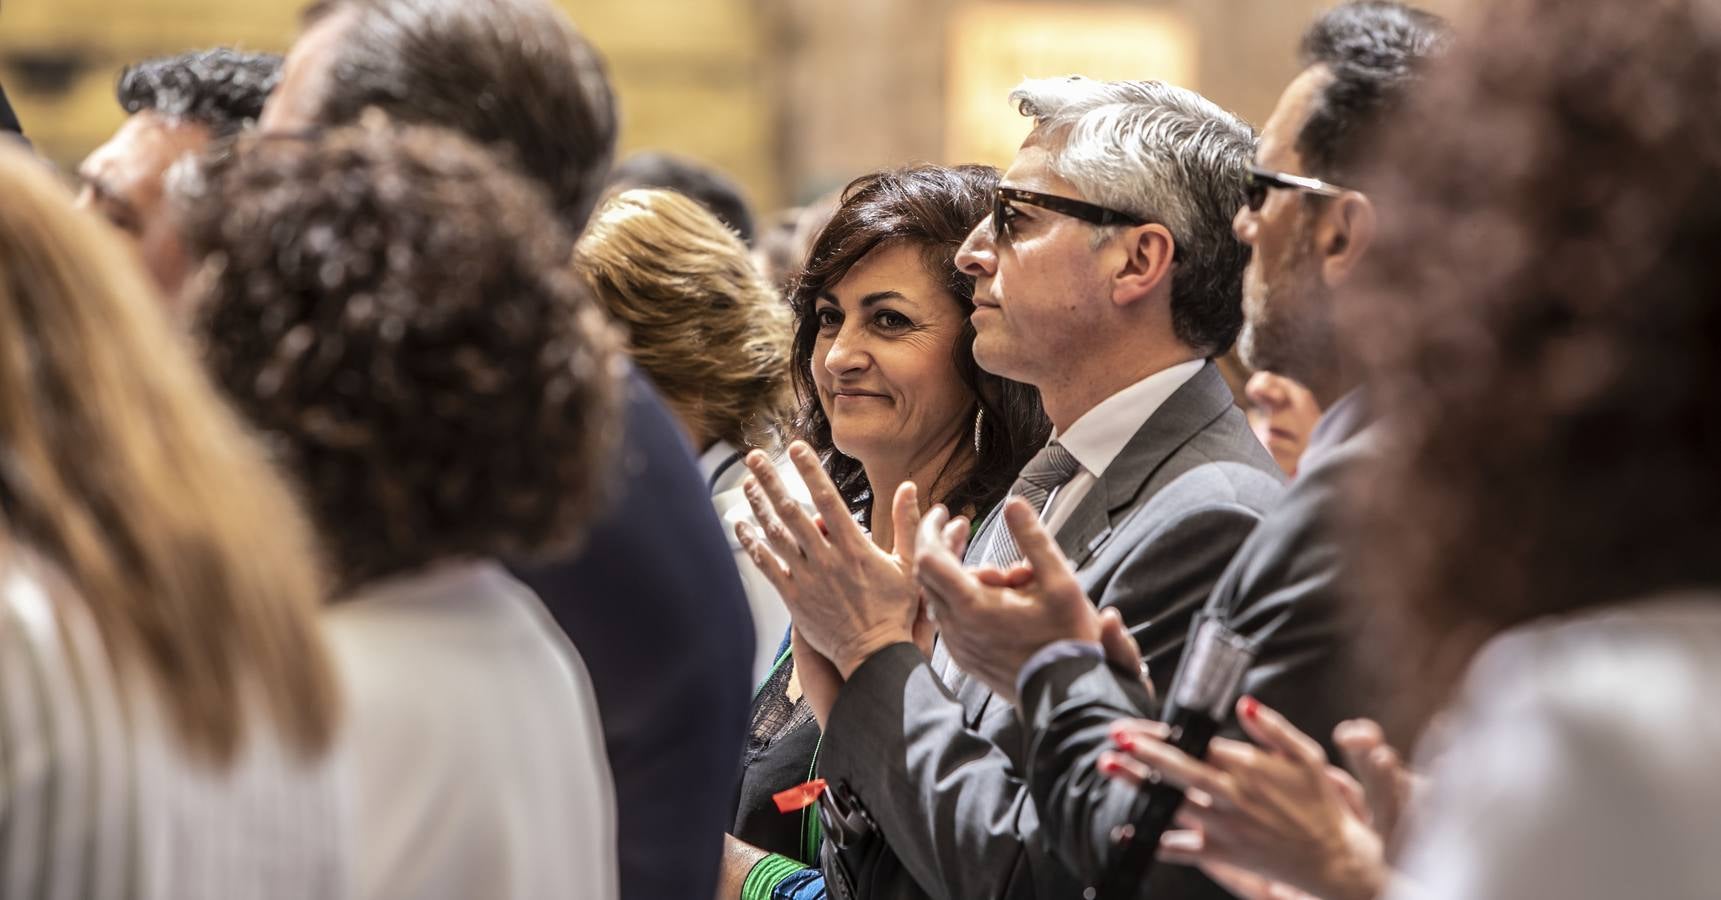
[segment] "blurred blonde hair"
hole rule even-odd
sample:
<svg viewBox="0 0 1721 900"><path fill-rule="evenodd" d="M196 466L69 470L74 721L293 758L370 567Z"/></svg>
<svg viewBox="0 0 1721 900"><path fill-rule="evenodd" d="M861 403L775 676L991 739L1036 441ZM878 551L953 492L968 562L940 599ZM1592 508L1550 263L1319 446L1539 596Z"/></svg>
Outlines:
<svg viewBox="0 0 1721 900"><path fill-rule="evenodd" d="M249 703L260 699L271 723L294 750L309 758L327 750L338 722L338 686L316 623L324 586L305 519L261 451L208 385L182 334L165 318L154 288L125 247L94 219L76 210L49 171L19 148L0 148L0 316L0 509L11 537L50 560L85 601L123 683L138 684L126 675L141 673L189 752L219 765L231 764L245 741Z"/></svg>
<svg viewBox="0 0 1721 900"><path fill-rule="evenodd" d="M618 193L596 213L576 247L576 265L614 317L628 328L630 351L690 431L743 448L773 446L790 403L789 383L791 316L783 301L753 265L747 247L711 213L692 200L671 191L638 189Z"/></svg>

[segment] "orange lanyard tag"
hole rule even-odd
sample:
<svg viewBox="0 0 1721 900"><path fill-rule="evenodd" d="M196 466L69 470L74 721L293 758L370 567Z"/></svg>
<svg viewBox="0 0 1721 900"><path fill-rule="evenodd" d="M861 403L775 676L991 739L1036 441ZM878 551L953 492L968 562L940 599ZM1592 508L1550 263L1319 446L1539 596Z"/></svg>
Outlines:
<svg viewBox="0 0 1721 900"><path fill-rule="evenodd" d="M824 779L815 779L773 795L773 801L781 813L786 814L801 810L812 805L828 786Z"/></svg>

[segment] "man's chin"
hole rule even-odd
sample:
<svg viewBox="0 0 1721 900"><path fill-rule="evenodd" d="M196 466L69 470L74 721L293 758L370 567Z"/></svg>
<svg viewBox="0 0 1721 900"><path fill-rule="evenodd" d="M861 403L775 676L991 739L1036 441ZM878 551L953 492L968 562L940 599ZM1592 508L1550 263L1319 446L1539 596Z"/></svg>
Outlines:
<svg viewBox="0 0 1721 900"><path fill-rule="evenodd" d="M977 331L973 347L973 356L978 367L991 374L1014 380L1022 380L1022 374L1015 362L1021 357L1016 352L1009 339L1002 335L994 333L989 335Z"/></svg>

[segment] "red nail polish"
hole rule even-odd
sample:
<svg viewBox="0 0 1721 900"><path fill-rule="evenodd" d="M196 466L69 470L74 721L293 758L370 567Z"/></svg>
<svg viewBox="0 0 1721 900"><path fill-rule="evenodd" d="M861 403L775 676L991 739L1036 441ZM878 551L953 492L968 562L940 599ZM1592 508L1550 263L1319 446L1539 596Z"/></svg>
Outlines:
<svg viewBox="0 0 1721 900"><path fill-rule="evenodd" d="M1250 720L1254 720L1258 717L1260 702L1251 696L1245 696L1240 705L1240 712L1242 716Z"/></svg>
<svg viewBox="0 0 1721 900"><path fill-rule="evenodd" d="M1098 764L1099 770L1104 774L1113 774L1119 771L1120 767L1118 763L1113 759L1107 756L1102 756Z"/></svg>
<svg viewBox="0 0 1721 900"><path fill-rule="evenodd" d="M1118 735L1116 742L1121 748L1127 751L1132 751L1136 749L1136 743L1133 738L1127 735Z"/></svg>

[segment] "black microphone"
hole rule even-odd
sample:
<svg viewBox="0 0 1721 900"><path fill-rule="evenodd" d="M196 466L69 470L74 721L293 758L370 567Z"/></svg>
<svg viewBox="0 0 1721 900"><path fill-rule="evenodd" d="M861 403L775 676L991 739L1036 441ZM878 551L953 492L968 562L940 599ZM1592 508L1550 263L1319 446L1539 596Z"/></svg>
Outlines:
<svg viewBox="0 0 1721 900"><path fill-rule="evenodd" d="M1236 701L1242 679L1254 659L1256 644L1229 629L1217 615L1203 612L1192 626L1188 649L1178 669L1162 719L1171 728L1166 742L1192 758L1203 759L1209 744ZM1120 827L1115 835L1119 845L1115 859L1098 884L1087 888L1083 894L1084 900L1122 900L1137 897L1152 871L1162 837L1184 799L1184 791L1172 785L1152 780L1139 792L1131 808L1129 823Z"/></svg>

